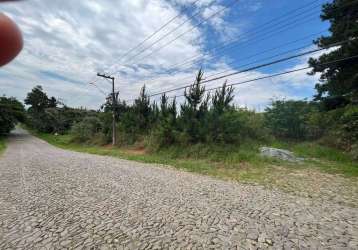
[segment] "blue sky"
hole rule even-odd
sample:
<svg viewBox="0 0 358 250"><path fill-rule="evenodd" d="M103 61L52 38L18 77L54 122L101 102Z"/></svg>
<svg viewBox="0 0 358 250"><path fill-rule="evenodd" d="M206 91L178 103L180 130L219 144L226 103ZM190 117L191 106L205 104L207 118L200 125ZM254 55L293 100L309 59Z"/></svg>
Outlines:
<svg viewBox="0 0 358 250"><path fill-rule="evenodd" d="M149 92L153 93L191 83L197 70L202 67L206 76L225 71L229 73L247 67L315 48L311 40L328 33L328 23L322 23L319 17L323 0L314 1L310 0L295 1L281 0L240 0L233 4L233 0L149 0L91 0L85 1L55 0L46 2L38 0L0 4L0 10L15 20L23 31L25 46L19 57L11 63L0 69L0 94L18 97L21 101L34 85L41 84L48 94L62 99L67 105L79 107L98 108L104 100L103 94L96 88L88 84L94 80L97 86L105 92L110 91L110 85L101 79L96 78L96 71L111 73L116 77L116 87L120 92L120 97L125 100L132 99L137 95L141 87L145 83ZM308 76L305 71L294 74L237 86L235 104L261 110L274 98L299 99L312 97L318 76ZM306 66L308 56L296 59L247 73L233 76L226 79L230 83ZM147 37L169 20L175 16L179 16L160 32L124 58L125 53ZM208 87L220 86L225 79L209 83ZM148 48L141 54L131 59L138 51ZM149 45L158 40L154 47ZM215 48L226 45L220 50ZM162 35L171 33L162 39ZM166 44L177 38L173 43Z"/></svg>

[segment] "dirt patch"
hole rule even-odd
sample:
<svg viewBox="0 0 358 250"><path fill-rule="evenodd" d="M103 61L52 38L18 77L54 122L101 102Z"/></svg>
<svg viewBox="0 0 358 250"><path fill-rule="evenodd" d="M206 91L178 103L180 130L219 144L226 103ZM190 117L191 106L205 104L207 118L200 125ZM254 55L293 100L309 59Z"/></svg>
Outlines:
<svg viewBox="0 0 358 250"><path fill-rule="evenodd" d="M147 152L145 148L144 147L142 148L133 148L121 149L124 153L132 155L143 155L147 154Z"/></svg>

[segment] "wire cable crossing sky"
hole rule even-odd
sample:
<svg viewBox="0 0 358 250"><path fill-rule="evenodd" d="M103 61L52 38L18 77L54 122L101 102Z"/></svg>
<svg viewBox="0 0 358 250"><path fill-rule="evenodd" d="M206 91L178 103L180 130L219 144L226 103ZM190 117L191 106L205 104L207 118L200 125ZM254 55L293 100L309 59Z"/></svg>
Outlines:
<svg viewBox="0 0 358 250"><path fill-rule="evenodd" d="M121 100L135 99L144 83L150 93L154 94L188 85L193 82L197 71L202 68L208 88L218 87L226 79L232 82L245 81L247 77L257 78L306 67L310 54L303 54L317 48L311 41L329 33L329 24L320 20L321 7L327 0L280 1L274 0L249 0L245 1L229 0L202 0L144 1L140 0L90 1L76 1L69 6L57 1L51 1L45 5L39 0L18 2L7 2L2 5L2 11L16 21L23 33L25 47L21 54L10 64L0 70L0 87L5 95L23 99L33 86L39 84L51 95L63 98L66 105L98 109L104 102L103 96L110 92L109 85L102 79L94 78L97 73L112 74L116 79L115 83ZM268 90L262 91L265 79L249 85L240 85L234 101L236 105L248 105L254 109L268 104L273 96L295 99L310 98L314 92L314 86L320 75L310 76L303 70L277 80L278 84ZM303 55L289 60L259 68L251 68L247 74L233 74L246 67L263 64L280 57L289 56L294 53ZM318 57L324 50L311 54ZM159 96L152 96L154 102L158 100ZM182 93L171 91L176 95Z"/></svg>

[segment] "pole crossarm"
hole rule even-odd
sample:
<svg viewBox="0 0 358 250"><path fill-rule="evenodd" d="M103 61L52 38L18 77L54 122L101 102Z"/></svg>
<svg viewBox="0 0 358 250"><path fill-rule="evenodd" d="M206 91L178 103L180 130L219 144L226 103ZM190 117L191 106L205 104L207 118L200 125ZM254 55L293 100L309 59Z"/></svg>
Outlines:
<svg viewBox="0 0 358 250"><path fill-rule="evenodd" d="M105 78L110 79L114 81L115 78L112 76L104 74L97 73L97 76Z"/></svg>

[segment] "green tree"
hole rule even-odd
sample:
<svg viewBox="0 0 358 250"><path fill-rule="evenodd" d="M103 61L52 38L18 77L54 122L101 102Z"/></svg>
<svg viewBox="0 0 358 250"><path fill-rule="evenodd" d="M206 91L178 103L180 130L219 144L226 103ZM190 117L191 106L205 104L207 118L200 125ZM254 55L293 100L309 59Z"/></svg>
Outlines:
<svg viewBox="0 0 358 250"><path fill-rule="evenodd" d="M201 85L203 74L202 70L199 70L195 80L194 84L190 86L188 90L185 90L184 94L185 98L185 103L181 105L181 123L181 127L184 133L188 138L189 141L195 143L200 141L204 141L205 136L206 137L205 133L207 132L207 125L205 121L208 112L208 108L210 97L209 93L205 98L205 87Z"/></svg>
<svg viewBox="0 0 358 250"><path fill-rule="evenodd" d="M118 96L118 93L116 93L115 96L115 104L114 106L116 118L117 122L123 114L128 111L129 108L125 101L121 101ZM112 105L113 99L112 94L109 94L106 98L106 102L101 106L101 110L102 110L106 113L112 112L113 108L113 103Z"/></svg>
<svg viewBox="0 0 358 250"><path fill-rule="evenodd" d="M227 87L227 82L224 82L223 86L219 89L216 90L212 98L212 106L210 112L208 123L209 130L207 136L209 141L224 143L230 143L234 142L238 140L240 125L240 120L238 114L235 110L231 103L232 103L234 97L232 92L234 91L233 87Z"/></svg>
<svg viewBox="0 0 358 250"><path fill-rule="evenodd" d="M25 118L25 110L23 104L13 97L8 98L4 96L0 97L0 135L4 135L9 133L15 126L17 122L23 122Z"/></svg>
<svg viewBox="0 0 358 250"><path fill-rule="evenodd" d="M71 133L73 137L73 140L79 142L88 142L101 132L102 128L102 124L99 118L95 116L89 116L85 118L81 121L77 123L76 123L72 126Z"/></svg>
<svg viewBox="0 0 358 250"><path fill-rule="evenodd" d="M60 133L64 133L68 131L74 123L81 121L85 116L92 114L96 114L96 112L83 109L70 108L63 104L58 101L55 97L48 98L48 96L43 90L41 86L35 86L32 91L28 93L26 98L25 103L30 106L27 113L28 117L27 121L27 125L39 131L44 132L52 133L53 132ZM61 103L62 107L57 106Z"/></svg>
<svg viewBox="0 0 358 250"><path fill-rule="evenodd" d="M295 139L305 139L309 134L309 127L308 122L313 108L311 104L305 101L283 100L277 100L272 102L271 107L266 108L265 119L266 124L275 136L280 137Z"/></svg>
<svg viewBox="0 0 358 250"><path fill-rule="evenodd" d="M146 91L146 87L145 85L141 88L139 97L134 101L133 110L135 114L135 117L137 124L138 127L141 132L147 131L150 125L150 121L152 113L152 107L150 103L150 99Z"/></svg>
<svg viewBox="0 0 358 250"><path fill-rule="evenodd" d="M157 125L154 129L154 133L153 133L156 138L156 146L160 147L166 145L170 145L176 142L177 132L177 117L176 100L177 99L173 98L172 102L169 102L169 98L164 94L162 94L160 102L160 108Z"/></svg>
<svg viewBox="0 0 358 250"><path fill-rule="evenodd" d="M358 99L358 58L348 60L334 63L328 63L328 62L348 57L354 56L358 54L358 3L354 0L334 0L330 3L324 4L322 9L321 20L330 22L330 30L331 34L327 36L323 36L314 42L320 47L324 48L332 44L344 41L349 41L339 46L339 48L323 55L316 59L311 58L308 63L314 68L310 74L321 73L320 81L316 86L317 93L314 98L317 100L322 100L327 109L332 109L346 105L351 102L357 103Z"/></svg>
<svg viewBox="0 0 358 250"><path fill-rule="evenodd" d="M56 107L57 103L56 99L53 96L50 100L47 95L44 91L43 92L42 86L38 85L33 88L31 92L28 93L26 98L25 100L25 104L30 105L30 106L29 110L34 112L37 113L42 112L47 108L52 107Z"/></svg>

